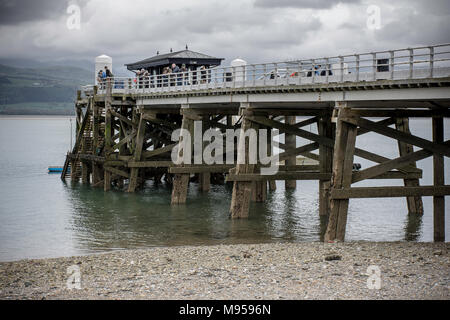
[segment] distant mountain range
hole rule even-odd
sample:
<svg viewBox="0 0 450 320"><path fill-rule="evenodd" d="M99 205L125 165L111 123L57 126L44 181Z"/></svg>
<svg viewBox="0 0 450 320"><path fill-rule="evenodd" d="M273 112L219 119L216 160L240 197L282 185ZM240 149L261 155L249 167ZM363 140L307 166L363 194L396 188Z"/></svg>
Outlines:
<svg viewBox="0 0 450 320"><path fill-rule="evenodd" d="M51 65L47 63L29 60L11 59L0 59L0 114L73 114L73 103L76 96L76 92L81 85L92 84L94 80L94 64L86 61L65 61L60 65Z"/></svg>

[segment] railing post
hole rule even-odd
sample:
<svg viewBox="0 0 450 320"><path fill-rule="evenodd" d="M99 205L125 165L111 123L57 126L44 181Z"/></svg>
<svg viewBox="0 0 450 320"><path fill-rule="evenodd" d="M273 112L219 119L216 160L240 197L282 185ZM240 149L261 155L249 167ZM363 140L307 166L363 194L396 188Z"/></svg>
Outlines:
<svg viewBox="0 0 450 320"><path fill-rule="evenodd" d="M340 82L343 82L344 76L344 58L341 56L339 56L340 64L340 68L341 72L340 77Z"/></svg>
<svg viewBox="0 0 450 320"><path fill-rule="evenodd" d="M274 75L275 85L277 85L278 71L278 64L276 63L273 65L275 66L274 69Z"/></svg>
<svg viewBox="0 0 450 320"><path fill-rule="evenodd" d="M413 78L413 66L414 68L413 63L414 59L413 56L414 54L413 49L409 49L409 77L410 79Z"/></svg>
<svg viewBox="0 0 450 320"><path fill-rule="evenodd" d="M356 81L359 81L360 77L360 55L358 54L355 55L356 61L356 66L355 64L356 72Z"/></svg>
<svg viewBox="0 0 450 320"><path fill-rule="evenodd" d="M390 71L390 78L391 80L394 79L394 59L395 59L394 55L394 51L390 51L389 69Z"/></svg>
<svg viewBox="0 0 450 320"><path fill-rule="evenodd" d="M264 70L263 83L264 87L266 85L267 69L267 64L264 64Z"/></svg>
<svg viewBox="0 0 450 320"><path fill-rule="evenodd" d="M372 53L372 61L373 67L372 65L373 69L373 79L375 82L376 78L376 74L377 70L376 67L377 69L376 60L376 53Z"/></svg>
<svg viewBox="0 0 450 320"><path fill-rule="evenodd" d="M434 47L429 47L430 53L430 78L434 77L433 76L434 62Z"/></svg>
<svg viewBox="0 0 450 320"><path fill-rule="evenodd" d="M329 68L330 70L329 62L329 58L326 58L326 63L325 61L326 65L325 67L326 77L326 82L328 85L329 81L329 75L330 71Z"/></svg>

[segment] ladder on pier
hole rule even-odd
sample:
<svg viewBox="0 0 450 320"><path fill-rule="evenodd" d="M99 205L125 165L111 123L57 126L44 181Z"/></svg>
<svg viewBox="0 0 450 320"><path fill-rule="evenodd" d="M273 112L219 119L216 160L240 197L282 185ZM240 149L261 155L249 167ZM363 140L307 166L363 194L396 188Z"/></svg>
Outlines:
<svg viewBox="0 0 450 320"><path fill-rule="evenodd" d="M70 168L71 174L80 176L79 175L81 171L81 165L80 161L74 161L72 156L80 154L83 149L85 153L92 150L92 141L93 143L92 132L93 129L91 107L93 102L91 97L89 104L84 115L82 123L78 132L75 144L72 151L66 155L65 163L61 175L61 179L65 180ZM76 164L76 168L72 168L72 163Z"/></svg>

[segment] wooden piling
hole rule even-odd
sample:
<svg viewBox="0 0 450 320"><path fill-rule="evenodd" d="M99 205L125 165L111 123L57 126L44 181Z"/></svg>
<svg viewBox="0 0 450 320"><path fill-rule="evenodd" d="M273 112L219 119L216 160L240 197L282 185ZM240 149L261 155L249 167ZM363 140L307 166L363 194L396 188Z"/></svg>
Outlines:
<svg viewBox="0 0 450 320"><path fill-rule="evenodd" d="M211 173L209 172L202 172L204 173L199 173L199 183L200 189L202 192L206 192L210 190ZM209 127L207 124L209 120L210 115L203 115L201 116L202 126L202 133L203 135L205 131L209 129ZM203 143L203 150L206 145L207 144Z"/></svg>
<svg viewBox="0 0 450 320"><path fill-rule="evenodd" d="M349 111L346 107L345 103L338 103L339 115L337 121L335 147L334 147L333 170L331 189L338 189L350 187L352 180L353 158L354 154L357 130L357 126L348 122L341 121L340 117L350 117L351 115ZM325 241L344 241L347 219L349 199L332 199L330 202L330 213L327 230L324 237Z"/></svg>
<svg viewBox="0 0 450 320"><path fill-rule="evenodd" d="M434 242L445 242L445 196L433 196L433 210ZM433 181L435 187L444 186L444 158L441 154L433 153ZM444 143L444 126L442 117L432 117L433 137L433 142L438 143Z"/></svg>
<svg viewBox="0 0 450 320"><path fill-rule="evenodd" d="M325 216L329 215L329 189L331 181L329 180L319 180L319 216ZM321 144L319 148L319 167L321 173L327 173L332 172L333 162L332 164L333 156L333 149L326 145ZM317 122L319 135L333 139L334 131L333 124L331 121L331 117L320 117Z"/></svg>
<svg viewBox="0 0 450 320"><path fill-rule="evenodd" d="M105 104L105 129L104 138L105 136L104 146L105 158L108 158L112 150L113 140L112 142L112 137L114 134L111 111L112 107L112 84L109 78L106 85ZM108 170L104 170L104 191L109 191L111 188L111 172Z"/></svg>
<svg viewBox="0 0 450 320"><path fill-rule="evenodd" d="M423 215L423 204L422 199L419 195L415 197L406 197L407 202L407 206L409 214L418 214ZM405 133L410 134L409 122L409 118L396 118L396 129L400 131ZM398 147L400 156L404 156L414 152L413 145L398 140ZM416 187L420 186L419 179L404 179L404 187ZM415 161L409 165L417 168Z"/></svg>
<svg viewBox="0 0 450 320"><path fill-rule="evenodd" d="M172 205L185 204L186 202L190 174L186 173L182 174L174 174L172 193L171 203ZM182 131L180 137L180 142L189 140L190 145L192 148L194 133L194 118L192 112L188 112L189 106L186 105L182 107L182 111L186 111L183 114L183 118L181 127ZM184 154L179 151L178 155L179 159L184 157ZM184 149L183 152L187 152ZM188 156L191 157L191 155Z"/></svg>
<svg viewBox="0 0 450 320"><path fill-rule="evenodd" d="M146 121L143 114L140 114L139 122L136 136L134 150L133 161L141 161L142 154L144 142L145 133L146 129ZM138 183L139 167L132 167L131 170L128 188L127 192L135 192Z"/></svg>
<svg viewBox="0 0 450 320"><path fill-rule="evenodd" d="M252 195L253 183L249 181L234 181L233 187L230 214L232 219L241 218L246 218L248 217L251 198ZM245 173L254 173L254 165L249 163L249 139L245 137L245 132L250 129L256 129L257 127L256 123L249 120L246 115L243 115L242 122L242 130L240 140L239 138L238 152L244 152L243 159L245 159L245 163L236 165L236 174ZM241 114L251 105L248 104L241 104L242 109Z"/></svg>
<svg viewBox="0 0 450 320"><path fill-rule="evenodd" d="M296 146L296 136L295 134L287 133L286 131L285 136L285 151L295 150ZM285 180L285 189L295 189L296 187L296 180ZM294 125L296 122L296 116L286 116L285 119L285 124L290 125ZM285 165L296 165L296 156L294 155L289 157L285 160Z"/></svg>

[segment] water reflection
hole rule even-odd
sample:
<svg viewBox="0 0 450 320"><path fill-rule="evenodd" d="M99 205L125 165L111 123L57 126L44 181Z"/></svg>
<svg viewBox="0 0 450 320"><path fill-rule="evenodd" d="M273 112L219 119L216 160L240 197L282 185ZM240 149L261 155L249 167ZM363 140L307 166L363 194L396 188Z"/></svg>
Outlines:
<svg viewBox="0 0 450 320"><path fill-rule="evenodd" d="M73 207L71 226L79 250L88 251L102 251L123 248L132 248L153 246L234 243L249 243L279 241L317 241L320 237L321 226L317 211L317 201L312 202L292 190L287 191L281 190L268 194L267 203L252 203L250 219L230 220L229 215L229 205L231 197L231 187L214 185L209 193L199 193L197 184L191 183L189 190L189 197L186 205L176 206L169 206L171 193L170 187L163 184L156 187L150 182L145 190L132 194L117 191L103 192L103 190L79 184L65 186L65 192Z"/></svg>
<svg viewBox="0 0 450 320"><path fill-rule="evenodd" d="M422 223L423 219L423 215L414 213L409 213L407 216L405 228L404 227L405 235L404 240L407 241L418 241L421 234Z"/></svg>
<svg viewBox="0 0 450 320"><path fill-rule="evenodd" d="M318 194L312 190L314 185L299 185L296 190L284 190L282 181L278 183L278 189L274 192L269 192L266 203L252 203L249 219L230 220L229 215L229 206L231 198L231 186L213 185L210 192L206 193L199 192L197 183L190 183L187 205L170 206L171 188L163 183L155 187L150 181L144 190L136 193L127 193L119 191L105 192L101 189L93 188L79 184L66 185L65 192L73 206L70 227L76 241L77 249L86 252L155 246L249 243L280 241L323 241L328 218L318 214ZM376 240L382 234L393 232L396 224L389 225L389 219L373 219L369 221L359 206L350 207L349 216L350 236L356 232L359 237L370 228L364 224L370 222L372 235ZM409 214L403 222L396 220L403 225L404 240L417 241L421 235L422 216ZM378 228L374 223L381 223ZM396 236L402 236L397 232ZM370 240L371 234L367 234Z"/></svg>

